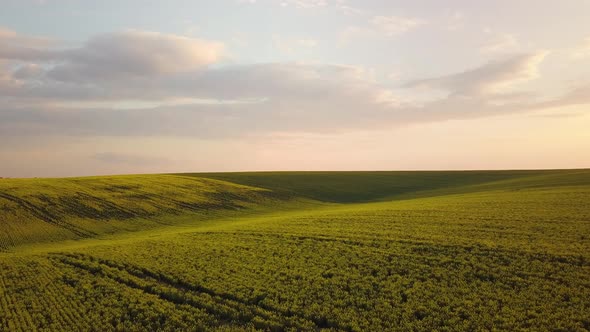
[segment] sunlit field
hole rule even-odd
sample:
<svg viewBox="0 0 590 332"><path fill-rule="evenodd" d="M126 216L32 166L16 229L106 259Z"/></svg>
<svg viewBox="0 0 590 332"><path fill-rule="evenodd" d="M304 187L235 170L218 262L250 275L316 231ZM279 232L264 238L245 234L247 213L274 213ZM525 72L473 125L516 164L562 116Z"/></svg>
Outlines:
<svg viewBox="0 0 590 332"><path fill-rule="evenodd" d="M0 331L184 331L207 330L234 331L254 330L275 331L474 331L479 330L590 331L590 170L555 171L240 173L144 175L54 179L0 179Z"/></svg>

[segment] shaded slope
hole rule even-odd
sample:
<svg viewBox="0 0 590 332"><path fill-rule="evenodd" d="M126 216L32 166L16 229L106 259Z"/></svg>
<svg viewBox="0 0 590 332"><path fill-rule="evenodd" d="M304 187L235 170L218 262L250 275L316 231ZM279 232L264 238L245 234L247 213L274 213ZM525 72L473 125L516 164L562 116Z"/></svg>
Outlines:
<svg viewBox="0 0 590 332"><path fill-rule="evenodd" d="M0 181L0 249L22 244L47 241L93 237L100 234L128 230L137 230L157 226L160 221L158 217L189 214L194 216L209 217L226 212L267 205L272 205L285 199L268 190L256 188L209 179L181 177L165 175L140 175L136 176L120 176L56 179L6 179Z"/></svg>
<svg viewBox="0 0 590 332"><path fill-rule="evenodd" d="M184 176L190 176L215 179L257 187L265 188L282 193L305 197L326 202L350 203L359 202L366 202L399 198L429 196L450 193L455 193L484 190L495 188L508 188L518 185L541 186L550 185L552 181L557 185L586 183L590 185L590 170L534 170L532 171L414 171L370 172L263 172L241 173L207 173L177 174ZM483 184L488 187L476 187Z"/></svg>

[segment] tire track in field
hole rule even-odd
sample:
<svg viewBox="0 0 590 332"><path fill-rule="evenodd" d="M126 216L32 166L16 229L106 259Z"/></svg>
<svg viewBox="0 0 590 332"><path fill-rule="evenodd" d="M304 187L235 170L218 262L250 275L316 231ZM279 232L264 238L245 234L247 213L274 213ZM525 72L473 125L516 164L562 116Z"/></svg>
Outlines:
<svg viewBox="0 0 590 332"><path fill-rule="evenodd" d="M229 323L233 322L250 323L254 318L260 317L270 322L278 323L284 327L289 327L301 330L301 322L310 322L314 324L314 330L318 331L321 329L330 327L340 331L350 331L351 329L340 325L335 322L328 323L324 317L318 318L306 317L252 300L248 301L227 293L219 293L213 290L197 284L192 284L160 273L156 273L144 268L127 264L122 264L82 254L52 253L51 255L59 262L85 271L92 274L97 274L115 281L129 287L140 290L146 293L157 296L161 299L179 305L188 305L205 311L223 322ZM186 297L186 293L198 296L207 295L215 302L212 306L190 297ZM130 279L109 272L108 268L139 279L148 285L142 285ZM224 306L232 309L236 312L228 316L228 312L215 306ZM158 286L172 289L173 293L160 290ZM179 294L181 290L181 297L173 294ZM267 329L272 326L261 327ZM96 265L91 267L88 263Z"/></svg>
<svg viewBox="0 0 590 332"><path fill-rule="evenodd" d="M590 260L579 254L555 254L540 252L533 252L502 247L492 247L481 244L463 244L459 243L453 244L445 244L419 240L392 239L386 238L377 240L373 238L355 238L319 235L307 235L282 233L251 231L205 231L203 232L188 233L188 237L195 234L204 235L215 235L248 236L260 238L266 238L273 237L279 239L283 239L303 241L307 240L319 242L336 243L351 246L355 246L378 249L382 248L386 244L396 244L408 247L412 254L395 254L399 256L412 257L421 257L426 260L433 260L425 255L427 253L440 255L453 256L460 254L467 254L485 257L496 256L514 256L516 255L526 257L529 261L537 260L559 264L583 267L590 267Z"/></svg>

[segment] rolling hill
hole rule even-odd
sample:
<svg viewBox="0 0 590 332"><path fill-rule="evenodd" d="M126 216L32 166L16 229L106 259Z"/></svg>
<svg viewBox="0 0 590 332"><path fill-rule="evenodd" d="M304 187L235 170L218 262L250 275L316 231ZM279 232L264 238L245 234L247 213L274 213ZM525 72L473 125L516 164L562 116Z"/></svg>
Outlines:
<svg viewBox="0 0 590 332"><path fill-rule="evenodd" d="M0 179L0 330L31 331L81 330L85 331L206 330L415 331L531 330L590 331L590 170L557 170L553 171L386 172L282 172L167 174L57 179Z"/></svg>

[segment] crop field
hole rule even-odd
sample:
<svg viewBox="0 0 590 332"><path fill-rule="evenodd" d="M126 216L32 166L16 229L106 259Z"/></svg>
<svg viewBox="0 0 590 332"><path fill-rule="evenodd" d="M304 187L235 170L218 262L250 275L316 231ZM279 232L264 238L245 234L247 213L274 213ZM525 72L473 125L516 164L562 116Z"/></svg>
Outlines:
<svg viewBox="0 0 590 332"><path fill-rule="evenodd" d="M56 179L0 179L0 331L480 331L590 331L590 170L560 170L552 171L402 172L312 172L168 174Z"/></svg>

